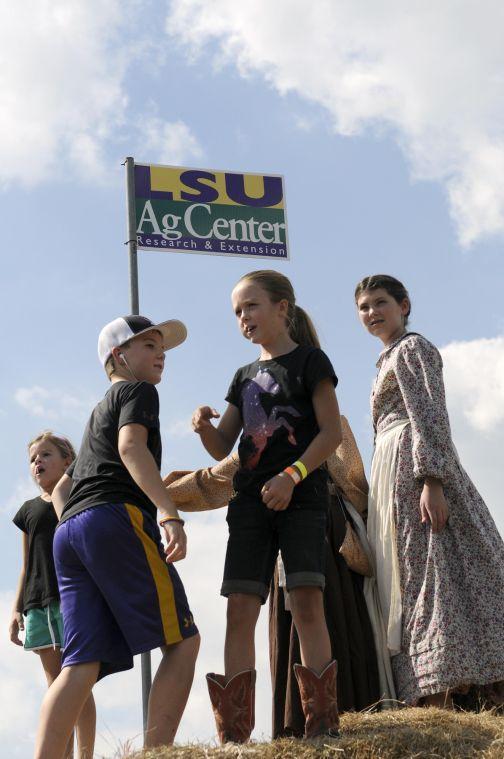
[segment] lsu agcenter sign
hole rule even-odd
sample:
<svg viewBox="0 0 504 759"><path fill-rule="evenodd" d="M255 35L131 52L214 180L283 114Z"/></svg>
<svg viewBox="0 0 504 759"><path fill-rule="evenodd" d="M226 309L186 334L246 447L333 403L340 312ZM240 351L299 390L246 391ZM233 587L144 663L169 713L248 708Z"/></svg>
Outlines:
<svg viewBox="0 0 504 759"><path fill-rule="evenodd" d="M284 186L282 176L250 174L154 165L135 164L135 202L137 247L142 250L173 251L232 256L289 259Z"/></svg>

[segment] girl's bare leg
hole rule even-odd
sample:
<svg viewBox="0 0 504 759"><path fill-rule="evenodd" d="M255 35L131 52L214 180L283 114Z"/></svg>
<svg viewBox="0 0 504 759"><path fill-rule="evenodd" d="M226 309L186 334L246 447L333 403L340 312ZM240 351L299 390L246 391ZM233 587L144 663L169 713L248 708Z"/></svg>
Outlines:
<svg viewBox="0 0 504 759"><path fill-rule="evenodd" d="M227 609L227 624L224 656L225 662L225 675L228 680L241 671L255 668L255 647L254 643L255 629L261 606L261 598L256 595L234 593L229 595Z"/></svg>
<svg viewBox="0 0 504 759"><path fill-rule="evenodd" d="M73 665L63 668L48 690L42 704L34 755L35 759L63 759L72 731L84 705L89 697L98 676L99 668L99 662L94 662L83 664Z"/></svg>
<svg viewBox="0 0 504 759"><path fill-rule="evenodd" d="M316 674L320 674L332 659L331 645L326 623L323 600L323 593L319 587L300 587L291 590L289 594L293 619L299 638L302 664L313 670Z"/></svg>
<svg viewBox="0 0 504 759"><path fill-rule="evenodd" d="M163 657L156 673L153 683L149 699L147 730L145 742L145 747L152 747L172 744L188 698L194 675L194 669L200 643L200 635L195 635L176 644L163 648Z"/></svg>
<svg viewBox="0 0 504 759"><path fill-rule="evenodd" d="M77 721L76 726L79 759L92 759L94 747L96 724L96 710L93 695L91 694L84 705ZM49 688L61 671L61 652L59 648L47 648L38 651L45 673ZM74 737L73 732L69 740L65 759L72 759L73 755Z"/></svg>
<svg viewBox="0 0 504 759"><path fill-rule="evenodd" d="M61 670L61 651L58 646L56 649L52 648L40 649L37 652L40 657L46 678L48 687L49 688L58 676ZM64 757L67 759L73 759L74 751L74 735L72 731Z"/></svg>

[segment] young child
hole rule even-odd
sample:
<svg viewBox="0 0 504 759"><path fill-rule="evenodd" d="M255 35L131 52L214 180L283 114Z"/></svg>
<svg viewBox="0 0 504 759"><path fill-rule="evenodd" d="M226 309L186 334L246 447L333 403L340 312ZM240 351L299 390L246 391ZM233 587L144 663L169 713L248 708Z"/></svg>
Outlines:
<svg viewBox="0 0 504 759"><path fill-rule="evenodd" d="M39 655L49 687L61 671L61 649L63 645L63 630L60 609L58 588L53 557L53 540L58 519L53 507L51 496L55 486L75 457L75 452L70 442L65 438L46 430L28 444L30 471L41 492L39 496L24 503L14 517L13 522L22 532L22 550L23 560L9 630L11 641L17 645L24 645L19 637L20 630L25 632L24 648ZM93 698L90 694L77 720L76 728L80 757L92 757L95 737L95 708ZM73 756L73 739L71 736L67 749L67 756Z"/></svg>
<svg viewBox="0 0 504 759"><path fill-rule="evenodd" d="M259 359L237 371L227 394L228 406L216 428L210 421L220 415L209 406L198 407L193 416L193 427L212 456L220 461L229 454L243 429L238 450L240 464L233 481L235 491L228 508L229 536L221 594L228 597L224 675L208 674L207 681L220 739L243 742L249 739L254 723L255 650L254 633L261 605L266 600L279 548L284 562L293 618L300 640L302 664L295 667L303 704L306 737L337 734L336 662L331 660L331 645L325 621L322 590L324 586L324 547L328 506L327 474L320 466L341 441L340 417L334 389L337 379L328 357L320 350L317 335L307 314L296 305L291 281L275 271L257 271L243 276L232 292L232 303L243 337L260 347Z"/></svg>
<svg viewBox="0 0 504 759"><path fill-rule="evenodd" d="M133 655L159 647L164 651L150 694L146 746L172 743L189 694L200 639L190 611L181 580L171 563L186 557L186 538L182 522L160 478L161 450L158 395L155 385L161 381L166 351L185 341L186 327L176 319L157 324L142 316L128 316L115 319L104 327L99 336L98 354L112 385L91 414L76 461L55 489L53 500L61 519L55 535L54 552L65 631L62 671L49 690L42 707L35 756L39 759L60 759L76 718L98 678L133 667ZM168 542L164 552L156 519L157 510Z"/></svg>
<svg viewBox="0 0 504 759"><path fill-rule="evenodd" d="M504 614L504 544L487 507L460 462L452 440L444 389L441 356L433 344L407 327L412 302L404 285L392 276L379 274L364 278L356 287L355 299L361 324L383 343L371 399L375 441L370 487L368 533L375 561L377 583L384 617L398 698L408 705L452 706L452 694L477 686L495 691L496 700L504 678L504 648L502 630Z"/></svg>

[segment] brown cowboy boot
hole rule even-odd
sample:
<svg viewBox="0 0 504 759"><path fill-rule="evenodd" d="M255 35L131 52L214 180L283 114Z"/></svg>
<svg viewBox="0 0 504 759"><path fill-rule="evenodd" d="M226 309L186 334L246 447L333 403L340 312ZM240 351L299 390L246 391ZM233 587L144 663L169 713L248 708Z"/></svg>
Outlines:
<svg viewBox="0 0 504 759"><path fill-rule="evenodd" d="M339 737L339 718L337 702L336 678L337 672L337 663L334 659L328 664L320 675L315 674L311 669L299 664L294 664L294 669L300 692L303 711L305 718L305 739L311 739L320 736Z"/></svg>
<svg viewBox="0 0 504 759"><path fill-rule="evenodd" d="M215 718L219 739L222 744L227 742L244 743L249 740L255 723L255 692L256 670L246 670L237 674L226 683L225 675L210 673L206 675L208 690Z"/></svg>

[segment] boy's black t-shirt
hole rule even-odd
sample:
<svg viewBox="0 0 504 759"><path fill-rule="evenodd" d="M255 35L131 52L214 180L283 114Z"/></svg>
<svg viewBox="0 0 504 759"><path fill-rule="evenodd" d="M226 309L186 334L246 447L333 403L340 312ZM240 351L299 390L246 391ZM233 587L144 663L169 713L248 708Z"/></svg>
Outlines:
<svg viewBox="0 0 504 759"><path fill-rule="evenodd" d="M128 424L140 424L148 429L147 445L160 470L162 450L159 423L159 398L155 386L147 382L120 381L112 384L102 401L97 404L90 417L77 458L66 472L73 480L73 485L61 518L62 522L87 508L106 503L132 503L156 519L156 507L135 482L122 462L118 450L119 429Z"/></svg>
<svg viewBox="0 0 504 759"><path fill-rule="evenodd" d="M52 503L44 500L39 496L24 503L14 517L13 521L16 526L28 535L28 551L25 580L23 591L23 612L33 608L40 608L45 607L53 601L59 601L59 595L53 557L53 542L54 534L58 520Z"/></svg>
<svg viewBox="0 0 504 759"><path fill-rule="evenodd" d="M270 360L258 360L237 370L226 396L227 401L237 407L240 413L243 429L238 449L240 466L234 477L233 483L235 491L255 497L259 495L264 483L300 458L319 431L312 402L312 396L316 386L321 380L330 379L336 387L338 381L329 358L322 350L309 346L298 346L289 353ZM325 471L319 467L295 488L296 502L313 496L313 486L327 480Z"/></svg>

